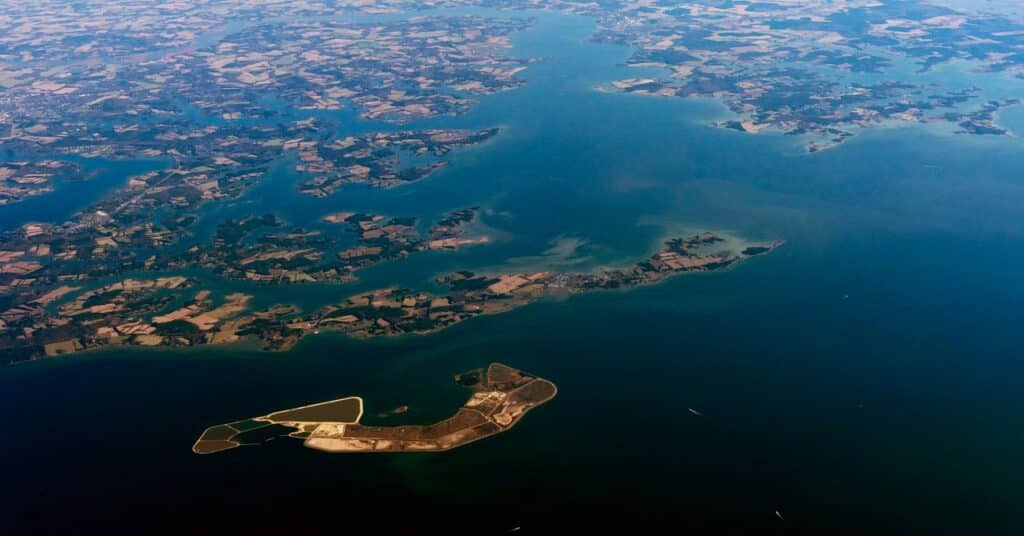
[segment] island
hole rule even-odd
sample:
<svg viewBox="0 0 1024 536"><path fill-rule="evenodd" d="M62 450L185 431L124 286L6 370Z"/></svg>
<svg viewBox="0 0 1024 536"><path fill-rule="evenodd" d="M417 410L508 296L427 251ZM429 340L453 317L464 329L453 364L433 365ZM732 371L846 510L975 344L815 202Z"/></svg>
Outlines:
<svg viewBox="0 0 1024 536"><path fill-rule="evenodd" d="M457 383L472 390L470 397L450 418L428 425L370 426L359 424L363 414L363 400L359 397L348 397L275 412L262 416L206 428L191 450L197 454L210 454L248 445L257 445L270 438L284 436L303 440L306 447L332 453L371 452L436 452L450 450L510 430L530 411L556 397L557 389L554 383L499 363L492 363L486 370L478 369L454 376Z"/></svg>

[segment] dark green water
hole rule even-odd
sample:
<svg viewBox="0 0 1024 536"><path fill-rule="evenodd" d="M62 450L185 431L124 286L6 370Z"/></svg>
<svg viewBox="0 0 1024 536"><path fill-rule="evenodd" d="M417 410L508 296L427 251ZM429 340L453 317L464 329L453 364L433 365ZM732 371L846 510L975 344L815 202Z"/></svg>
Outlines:
<svg viewBox="0 0 1024 536"><path fill-rule="evenodd" d="M515 54L545 58L526 70L527 87L484 99L472 113L413 126L504 126L494 142L456 154L450 167L425 181L390 191L352 189L323 201L294 195L294 178L283 172L237 205L237 211L274 209L300 225L331 211L356 209L429 218L462 205L483 204L497 240L492 246L386 264L364 274L357 285L274 289L275 296L313 304L393 281L420 285L447 269L499 265L513 257L521 264L592 267L644 256L666 235L688 229L720 229L753 239L786 239L786 247L727 272L685 277L639 290L582 295L467 322L432 336L360 342L334 336L310 337L291 352L271 354L244 347L189 351L119 351L23 365L0 371L0 400L8 416L0 473L11 532L121 527L265 528L343 526L358 518L405 523L458 520L477 533L533 532L556 523L604 526L631 523L700 527L876 532L1018 533L1024 526L1024 395L1019 387L1024 367L1024 287L1019 283L1024 263L1024 154L1019 140L954 137L920 128L872 131L823 154L801 155L799 140L771 135L749 136L703 126L728 113L713 102L633 97L592 92L594 85L638 73L618 67L629 50L586 43L593 21L542 14L536 28L519 37ZM560 386L558 397L523 420L512 432L443 454L331 456L282 440L212 456L194 456L189 447L205 426L340 396L362 395L369 415L405 404L413 409L401 418L413 423L444 417L466 397L450 376L498 360L549 378ZM557 244L583 244L569 254L535 258Z"/></svg>

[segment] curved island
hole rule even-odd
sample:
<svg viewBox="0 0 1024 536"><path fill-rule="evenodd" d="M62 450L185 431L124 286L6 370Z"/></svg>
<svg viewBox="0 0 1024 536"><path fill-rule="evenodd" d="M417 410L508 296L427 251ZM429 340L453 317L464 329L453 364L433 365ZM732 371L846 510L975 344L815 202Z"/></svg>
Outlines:
<svg viewBox="0 0 1024 536"><path fill-rule="evenodd" d="M474 390L469 399L452 417L431 425L367 426L359 424L363 414L363 400L358 397L348 397L275 412L262 416L207 428L193 446L193 453L210 454L257 442L252 438L280 435L302 439L307 447L327 452L407 452L446 451L506 431L514 426L527 412L552 399L557 393L557 387L551 382L498 363L492 363L486 370L480 369L457 375L455 381Z"/></svg>

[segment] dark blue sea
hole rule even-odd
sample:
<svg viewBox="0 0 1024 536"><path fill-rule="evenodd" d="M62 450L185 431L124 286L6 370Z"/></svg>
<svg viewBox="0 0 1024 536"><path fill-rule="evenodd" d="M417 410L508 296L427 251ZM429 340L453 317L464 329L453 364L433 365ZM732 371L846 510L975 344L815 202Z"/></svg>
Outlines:
<svg viewBox="0 0 1024 536"><path fill-rule="evenodd" d="M665 237L709 229L753 240L786 240L784 248L724 272L679 277L652 287L547 300L506 314L474 319L433 335L361 342L334 335L309 337L288 353L266 353L250 345L189 351L125 349L12 366L0 370L0 404L7 419L0 440L0 533L189 530L199 533L344 532L369 524L383 535L398 527L482 534L539 533L556 526L607 528L619 525L768 532L789 529L837 532L1021 533L1024 523L1024 206L1024 145L1018 137L968 138L925 126L866 130L837 148L807 155L800 139L771 133L749 135L708 126L731 113L716 101L619 95L594 90L612 80L659 73L621 66L630 50L587 42L594 20L534 12L537 21L509 53L538 59L524 73L525 87L486 98L464 117L434 119L403 127L502 127L494 141L453 154L450 166L425 180L393 190L349 189L323 200L301 196L286 161L262 185L217 214L276 212L295 225L309 225L328 212L354 210L432 219L454 208L478 205L493 245L387 263L362 273L357 284L262 289L262 302L291 301L308 308L391 283L428 287L435 276L453 269L506 269L523 265L576 271L626 264L650 254ZM367 401L367 416L408 404L409 413L380 422L425 422L446 417L466 399L451 375L501 361L555 381L560 394L507 433L438 454L326 455L287 438L204 457L189 449L204 427L327 399L359 394ZM123 176L82 183L4 217L4 222L59 221L152 162L119 165ZM354 112L341 112L342 129L397 128L356 121ZM1001 119L1010 127L1024 127L1024 114L1012 109ZM974 84L1009 83L980 75Z"/></svg>

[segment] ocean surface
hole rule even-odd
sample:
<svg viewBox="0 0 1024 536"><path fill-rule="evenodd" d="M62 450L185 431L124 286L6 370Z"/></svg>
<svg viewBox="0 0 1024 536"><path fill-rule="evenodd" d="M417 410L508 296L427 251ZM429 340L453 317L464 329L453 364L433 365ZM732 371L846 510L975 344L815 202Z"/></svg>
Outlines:
<svg viewBox="0 0 1024 536"><path fill-rule="evenodd" d="M624 67L629 49L587 42L594 20L535 12L536 25L514 39L513 55L534 58L521 89L486 97L467 115L423 121L400 128L501 126L502 134L486 144L454 153L449 166L425 180L393 190L346 189L325 200L301 196L287 160L261 186L215 215L276 212L295 225L313 225L325 213L350 209L431 220L454 208L483 205L482 224L495 243L450 254L428 254L366 270L356 284L259 288L222 282L217 285L258 291L260 304L288 300L308 308L391 283L429 288L434 277L449 270L534 267L577 271L630 263L653 252L664 237L710 229L754 240L786 240L784 248L723 272L679 277L656 286L543 301L509 313L474 319L433 335L358 342L335 334L307 338L289 352L267 354L250 345L192 350L122 349L25 364L0 369L0 400L7 422L0 439L0 533L79 532L98 529L299 530L333 527L337 533L370 522L385 534L397 523L498 535L518 527L526 533L557 524L782 529L1018 533L1024 529L1024 284L1024 144L1018 137L969 137L921 126L868 130L835 149L806 155L800 139L771 133L748 135L707 126L731 114L718 102L621 95L594 91L604 83L658 72ZM358 394L366 400L366 422L427 422L447 417L467 397L451 376L496 360L555 381L560 394L510 431L444 454L326 455L287 438L204 457L189 449L204 427L322 400ZM5 206L3 222L62 220L73 210L60 191L17 212ZM342 112L353 132L400 127L356 121L354 112ZM1024 113L1008 109L1000 120L1024 134ZM1022 82L978 75L971 83L1001 88ZM118 183L107 174L94 183L96 199ZM377 420L373 415L405 404L406 415ZM950 69L951 85L964 77Z"/></svg>

